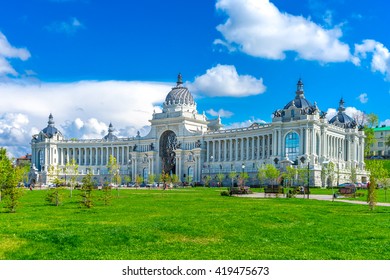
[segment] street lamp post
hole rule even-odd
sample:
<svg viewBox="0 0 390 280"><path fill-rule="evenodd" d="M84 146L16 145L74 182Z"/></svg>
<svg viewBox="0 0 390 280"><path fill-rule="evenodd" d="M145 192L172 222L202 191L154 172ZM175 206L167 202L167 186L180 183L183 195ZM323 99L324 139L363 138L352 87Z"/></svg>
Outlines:
<svg viewBox="0 0 390 280"><path fill-rule="evenodd" d="M245 165L243 162L241 168L242 166L242 172L241 176L242 182L242 187L244 187L244 179Z"/></svg>
<svg viewBox="0 0 390 280"><path fill-rule="evenodd" d="M131 162L131 160L128 160L128 164L127 166L128 172L127 187L129 187L129 185L132 180L130 170L131 170L130 166Z"/></svg>
<svg viewBox="0 0 390 280"><path fill-rule="evenodd" d="M311 159L307 158L307 168L308 172L307 187L307 197L309 200L310 189L310 185L309 187L310 183L310 160Z"/></svg>
<svg viewBox="0 0 390 280"><path fill-rule="evenodd" d="M209 183L208 183L210 187L211 185L211 165L212 167L211 162L213 162L214 157L211 155L210 157L209 172Z"/></svg>
<svg viewBox="0 0 390 280"><path fill-rule="evenodd" d="M117 195L119 198L119 183L118 179L120 178L118 178L120 175L120 171L118 168L116 171L115 181L116 183Z"/></svg>
<svg viewBox="0 0 390 280"><path fill-rule="evenodd" d="M342 152L341 146L340 145L338 152L338 165L337 180L337 186L339 186L340 169L340 159Z"/></svg>

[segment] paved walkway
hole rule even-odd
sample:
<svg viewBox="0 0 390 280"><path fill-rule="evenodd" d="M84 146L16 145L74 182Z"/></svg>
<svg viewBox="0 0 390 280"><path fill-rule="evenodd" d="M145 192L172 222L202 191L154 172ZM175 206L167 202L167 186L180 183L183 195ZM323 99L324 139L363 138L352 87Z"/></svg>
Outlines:
<svg viewBox="0 0 390 280"><path fill-rule="evenodd" d="M264 193L254 193L252 194L236 195L241 197L258 198L265 198L274 197L276 196L272 194L270 195L264 196ZM343 199L339 195L339 198L335 199L334 202L340 202L356 204L367 205L368 203L364 201L353 200L349 200ZM309 196L310 199L326 201L332 201L332 195L316 195L314 194ZM383 203L379 202L375 205L379 206L383 206L390 207L390 203ZM296 198L303 198L307 199L307 195L296 195ZM278 196L284 198L285 196L283 195Z"/></svg>

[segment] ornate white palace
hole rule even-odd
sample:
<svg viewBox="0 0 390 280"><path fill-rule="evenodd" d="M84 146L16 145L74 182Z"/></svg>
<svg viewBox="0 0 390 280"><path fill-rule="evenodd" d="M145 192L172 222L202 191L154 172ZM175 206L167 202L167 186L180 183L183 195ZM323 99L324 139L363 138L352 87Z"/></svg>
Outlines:
<svg viewBox="0 0 390 280"><path fill-rule="evenodd" d="M255 178L259 167L263 164L272 164L281 169L289 165L310 169L310 185L323 186L321 179L321 168L332 161L341 174L339 178L340 183L348 181L351 168L356 168L358 181L367 181L364 159L364 133L358 129L355 121L345 113L344 102L341 98L337 115L329 121L325 118L325 113L319 110L316 103L312 104L305 98L302 80L298 81L295 96L283 109L277 110L273 113L272 123L254 123L250 126L234 129L222 129L221 119L208 120L204 114L198 113L196 104L191 93L183 84L179 73L177 84L167 95L161 113L153 113L150 133L143 137L139 135L129 138L119 138L114 135L114 129L111 123L107 135L101 139L76 140L66 139L55 126L53 117L50 113L47 127L32 137L31 145L32 153L32 165L30 175L30 183L47 183L51 180L48 174L49 166L57 166L61 177L66 178L66 164L73 158L79 166L79 180L86 174L90 172L97 184L108 179L107 163L110 155L114 156L119 164L119 171L122 177L129 176L134 179L136 175L143 176L146 181L149 174L174 173L184 182L189 175L194 182L202 182L204 177L208 175L212 177L220 173L225 174L228 182L228 173L235 170L239 172L243 170L249 174L251 178Z"/></svg>

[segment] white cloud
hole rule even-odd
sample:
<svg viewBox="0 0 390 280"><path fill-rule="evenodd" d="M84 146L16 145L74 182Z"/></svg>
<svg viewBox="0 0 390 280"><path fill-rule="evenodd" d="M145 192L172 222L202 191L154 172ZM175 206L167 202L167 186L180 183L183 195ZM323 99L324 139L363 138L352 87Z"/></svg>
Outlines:
<svg viewBox="0 0 390 280"><path fill-rule="evenodd" d="M367 93L364 93L360 94L357 98L362 104L364 104L368 102L368 97Z"/></svg>
<svg viewBox="0 0 390 280"><path fill-rule="evenodd" d="M386 126L390 126L390 119L386 119L385 121L380 122L379 126L380 125L381 126L385 125Z"/></svg>
<svg viewBox="0 0 390 280"><path fill-rule="evenodd" d="M219 46L219 45L223 47L224 48L225 48L230 52L236 51L236 48L230 44L220 39L215 39L213 43L214 45ZM222 49L223 48L219 49L221 51Z"/></svg>
<svg viewBox="0 0 390 280"><path fill-rule="evenodd" d="M23 61L27 60L30 56L30 54L28 50L24 48L17 48L12 46L8 41L6 37L3 33L0 32L0 76L10 74L16 76L18 75L17 71L12 67L8 60L8 59L13 58L19 59Z"/></svg>
<svg viewBox="0 0 390 280"><path fill-rule="evenodd" d="M210 109L206 111L209 115L216 117L218 116L222 117L229 118L234 115L234 113L230 111L222 109L220 109L217 111L214 110L214 109Z"/></svg>
<svg viewBox="0 0 390 280"><path fill-rule="evenodd" d="M207 70L205 74L200 76L196 77L194 82L188 85L191 91L209 96L222 96L239 97L262 94L266 90L262 78L258 79L249 75L239 75L234 65L222 65L218 64L217 66Z"/></svg>
<svg viewBox="0 0 390 280"><path fill-rule="evenodd" d="M264 120L252 118L252 119L241 122L236 122L230 123L224 126L224 129L232 129L239 128L248 127L255 123L263 124L267 123Z"/></svg>
<svg viewBox="0 0 390 280"><path fill-rule="evenodd" d="M58 33L74 34L77 31L86 27L75 17L71 18L67 21L60 22L56 21L57 22L53 22L45 27L47 31Z"/></svg>
<svg viewBox="0 0 390 280"><path fill-rule="evenodd" d="M386 76L387 79L390 79L390 54L389 49L385 47L382 43L372 40L366 39L368 40L363 40L363 44L355 44L355 55L358 59L357 60L358 64L360 64L360 58L366 59L368 54L372 54L371 65L371 70L374 72L378 71Z"/></svg>
<svg viewBox="0 0 390 280"><path fill-rule="evenodd" d="M0 147L6 147L11 156L17 156L24 155L29 149L29 144L31 137L31 135L37 132L37 130L34 126L29 126L29 120L27 115L19 113L5 113L0 116Z"/></svg>
<svg viewBox="0 0 390 280"><path fill-rule="evenodd" d="M56 127L68 138L102 138L107 131L108 125L111 121L117 130L116 134L120 136L131 137L136 135L137 129L143 133L153 112L156 108L156 104L161 104L171 88L171 84L147 82L103 81L81 81L70 83L0 83L0 112L5 112L0 118L0 144L8 149L15 156L23 155L30 150L29 144L31 136L47 126L48 117L51 112L54 117ZM129 131L133 134L125 134Z"/></svg>
<svg viewBox="0 0 390 280"><path fill-rule="evenodd" d="M72 135L73 138L84 139L99 139L103 137L107 133L108 129L108 125L105 123L95 118L89 118L88 120L84 121L79 118L74 119L76 120L70 121L66 121L65 124L61 125L63 132L67 135Z"/></svg>
<svg viewBox="0 0 390 280"><path fill-rule="evenodd" d="M299 58L310 60L317 60L323 62L341 62L353 60L350 51L349 46L338 39L343 35L341 29L337 26L332 29L325 29L310 20L303 17L280 12L276 6L267 0L218 0L216 6L217 9L225 12L228 16L226 22L217 27L229 45L237 45L241 51L251 56L260 57L271 59L284 59L287 51L293 51L297 53Z"/></svg>

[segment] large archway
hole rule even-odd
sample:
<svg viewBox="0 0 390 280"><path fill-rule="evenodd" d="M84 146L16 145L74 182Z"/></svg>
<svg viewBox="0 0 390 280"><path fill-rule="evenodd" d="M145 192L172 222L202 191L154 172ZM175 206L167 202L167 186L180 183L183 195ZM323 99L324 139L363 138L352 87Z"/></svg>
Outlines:
<svg viewBox="0 0 390 280"><path fill-rule="evenodd" d="M167 174L175 174L176 160L176 155L175 151L177 147L177 139L176 135L173 131L169 130L167 130L161 135L159 145L159 154L161 159L162 165L162 171Z"/></svg>

